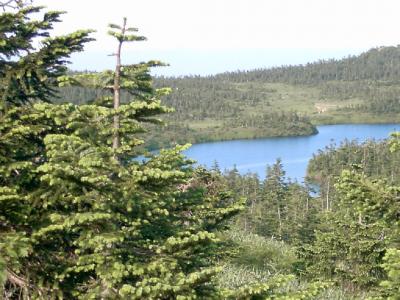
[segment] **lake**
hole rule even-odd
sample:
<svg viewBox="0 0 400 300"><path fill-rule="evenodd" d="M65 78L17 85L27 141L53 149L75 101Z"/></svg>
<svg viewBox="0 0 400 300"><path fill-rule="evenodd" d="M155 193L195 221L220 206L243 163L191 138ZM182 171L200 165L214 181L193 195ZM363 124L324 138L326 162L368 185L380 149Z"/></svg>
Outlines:
<svg viewBox="0 0 400 300"><path fill-rule="evenodd" d="M307 165L313 154L329 145L334 143L338 145L346 139L351 140L356 140L360 142L370 139L382 140L388 137L390 133L396 130L400 130L400 124L342 124L338 125L329 125L317 126L319 133L313 136L268 138L262 139L225 141L196 144L184 152L188 157L194 159L200 164L210 168L216 160L221 170L231 169L235 166L242 175L248 172L257 173L260 178L264 178L265 174L266 166L275 163L277 158L281 158L286 173L286 177L302 182L306 172Z"/></svg>

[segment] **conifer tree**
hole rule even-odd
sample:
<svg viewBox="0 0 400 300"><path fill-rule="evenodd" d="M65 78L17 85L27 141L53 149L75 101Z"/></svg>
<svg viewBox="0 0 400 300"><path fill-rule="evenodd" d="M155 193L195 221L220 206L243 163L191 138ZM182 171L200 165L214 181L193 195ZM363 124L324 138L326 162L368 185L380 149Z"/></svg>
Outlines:
<svg viewBox="0 0 400 300"><path fill-rule="evenodd" d="M261 209L262 213L260 216L260 221L262 224L262 229L264 236L276 236L281 240L283 236L283 225L286 206L285 200L287 191L287 185L285 181L285 173L280 159L279 159L271 166L267 166L266 178L265 178L263 186L262 205Z"/></svg>
<svg viewBox="0 0 400 300"><path fill-rule="evenodd" d="M0 21L0 91L1 95L0 104L0 109L4 111L9 104L19 105L36 100L47 101L55 92L54 88L67 70L66 63L72 53L83 50L83 44L93 39L89 37L90 31L85 30L77 31L71 34L55 37L50 37L50 32L55 22L60 22L61 12L52 11L44 13L42 19L35 19L30 16L41 11L41 7L30 6L24 5L23 1L4 1L0 3L6 11L1 14ZM39 38L41 42L39 47L34 47L32 41ZM15 10L9 8L10 6L19 8Z"/></svg>
<svg viewBox="0 0 400 300"><path fill-rule="evenodd" d="M392 223L396 218L396 213L398 206L396 199L399 189L390 187L383 181L374 181L369 179L364 175L354 171L344 170L335 187L338 193L333 211L326 213L325 227L316 234L316 240L309 249L309 273L317 277L327 278L354 290L358 289L376 287L385 275L382 266L382 259L386 250L393 242L394 232Z"/></svg>
<svg viewBox="0 0 400 300"><path fill-rule="evenodd" d="M2 287L2 298L14 297L14 289L18 294L21 290L25 296L32 287L29 281L19 273L20 268L26 268L29 273L30 267L22 265L21 260L29 255L32 250L32 241L27 237L34 228L34 223L29 214L34 210L34 206L26 197L38 187L40 180L35 170L45 159L43 137L50 132L63 131L48 119L44 120L38 115L30 116L33 112L32 107L27 104L38 100L47 101L67 70L65 65L71 53L82 50L85 43L91 40L89 36L90 31L80 31L60 37L50 37L50 32L54 23L59 21L60 12L46 12L41 19L31 17L41 11L41 7L30 6L21 1L2 1L0 5L4 12L0 16L0 200L0 276ZM31 42L35 39L41 39L40 46L34 48ZM39 288L34 287L35 293L40 293ZM37 203L41 198L34 198Z"/></svg>

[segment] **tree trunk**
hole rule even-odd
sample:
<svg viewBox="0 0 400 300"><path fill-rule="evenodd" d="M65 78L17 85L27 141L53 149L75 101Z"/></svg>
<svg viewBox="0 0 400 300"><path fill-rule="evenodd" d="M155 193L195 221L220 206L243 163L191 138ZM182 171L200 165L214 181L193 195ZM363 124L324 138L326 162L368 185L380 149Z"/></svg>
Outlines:
<svg viewBox="0 0 400 300"><path fill-rule="evenodd" d="M279 204L277 210L278 215L279 227L279 237L282 238L282 223L281 212Z"/></svg>
<svg viewBox="0 0 400 300"><path fill-rule="evenodd" d="M117 111L120 106L120 86L121 64L121 50L123 42L123 38L119 40L118 48L116 54L116 65L115 70L113 90L114 98L114 110ZM120 146L120 139L119 135L120 123L120 118L117 112L114 116L113 130L114 129L112 150L116 151ZM123 26L121 32L124 37L126 28L126 23L127 21L125 17L123 21Z"/></svg>
<svg viewBox="0 0 400 300"><path fill-rule="evenodd" d="M326 211L329 211L329 205L330 207L329 203L329 199L330 185L330 176L328 179L327 191L326 198Z"/></svg>

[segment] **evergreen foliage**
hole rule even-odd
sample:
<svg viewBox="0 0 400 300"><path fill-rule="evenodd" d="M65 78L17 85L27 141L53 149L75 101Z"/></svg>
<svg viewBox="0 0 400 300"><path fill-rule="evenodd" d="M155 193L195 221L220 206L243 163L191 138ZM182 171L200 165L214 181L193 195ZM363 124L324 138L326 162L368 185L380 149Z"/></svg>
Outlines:
<svg viewBox="0 0 400 300"><path fill-rule="evenodd" d="M341 175L342 171L349 168L361 171L367 176L375 179L384 178L392 184L400 184L399 178L400 172L399 166L400 154L398 151L390 151L396 147L392 140L385 140L380 142L371 140L361 143L354 141L345 141L338 145L333 144L328 146L314 154L307 167L307 180L318 185L321 198L325 198L325 207L329 208L331 200L335 197L335 191L334 181Z"/></svg>
<svg viewBox="0 0 400 300"><path fill-rule="evenodd" d="M177 122L191 118L197 121L223 117L217 131L195 132L194 140L219 138L227 126L254 136L315 133L315 129L307 117L295 112L257 111L261 95L255 90L243 88L246 80L308 86L321 85L321 95L341 101L362 95L366 102L350 108L357 111L379 114L397 110L398 47L374 49L360 56L300 66L221 74L213 77L159 78L154 83L149 68L165 65L158 61L134 64L122 64L123 43L146 40L124 20L122 26L111 24L109 34L117 40L116 69L95 73L66 72L70 54L83 50L83 45L90 40L90 31L80 31L61 37L50 36L54 23L60 21L61 12L45 12L41 17L33 18L43 9L18 0L0 2L3 12L0 17L0 291L3 299L320 299L363 295L367 293L377 299L398 299L400 291L399 243L400 223L398 168L399 133L393 134L389 141L359 143L347 141L339 147L333 145L315 155L308 169L309 177L320 185L320 193L311 197L309 187L286 179L281 160L267 167L267 177L262 183L255 174L240 175L237 169L221 173L216 162L212 170L194 166L181 152L188 146L177 146L154 153L143 151L145 141L157 148L164 143L160 136L169 130L164 128L148 138L149 131L164 123L158 115L172 111L160 101L162 97L175 106L178 113L169 117L175 132L193 133L188 123L178 127ZM241 116L240 101L232 106L232 99L251 102L255 109ZM53 105L58 90L65 94ZM168 84L180 97L172 98ZM35 39L41 39L40 47L32 47ZM336 283L331 288L320 280ZM266 94L275 94L277 90L269 89ZM208 101L200 102L202 92ZM186 95L193 99L180 102Z"/></svg>
<svg viewBox="0 0 400 300"><path fill-rule="evenodd" d="M340 284L352 290L363 288L370 288L377 285L384 275L381 265L383 256L388 243L388 233L386 227L380 223L380 217L368 212L368 208L377 203L396 196L386 194L387 187L380 182L375 183L354 172L344 171L336 186L337 193L330 211L325 214L324 227L317 232L315 241L310 249L308 260L311 264L307 271L314 277L335 280Z"/></svg>
<svg viewBox="0 0 400 300"><path fill-rule="evenodd" d="M281 239L281 250L287 248L296 253L295 261L286 254L280 254L284 261L291 262L292 272L302 278L302 282L309 280L322 280L335 283L321 295L322 299L398 299L398 262L399 206L398 197L399 189L396 175L398 162L398 134L393 134L391 140L378 143L371 141L361 144L347 141L337 148L333 145L315 155L309 166L310 173L322 185L319 194L313 197L309 196L310 190L284 179L284 172L279 161L274 165L267 168L266 180L262 184L256 176L250 174L242 176L233 170L225 174L228 184L234 188L237 193L248 197L246 209L237 217L235 226L245 229L243 246L237 261L243 263L237 266L231 265L226 266L232 273L229 279L233 284L241 280L235 274L241 274L255 280L271 272L270 266L277 266L273 260L268 260L274 257L271 246L266 242L262 248L258 247L258 238L251 236L255 232L268 238ZM285 269L281 264L277 269L282 273ZM269 267L262 267L266 261ZM281 225L277 207L281 215Z"/></svg>
<svg viewBox="0 0 400 300"><path fill-rule="evenodd" d="M386 299L391 300L395 300L399 298L400 292L400 250L391 248L392 249L388 249L383 260L384 262L382 266L387 273L388 278L380 283L383 289L383 294Z"/></svg>
<svg viewBox="0 0 400 300"><path fill-rule="evenodd" d="M311 197L309 188L296 182L292 182L285 178L285 172L279 159L271 166L267 166L265 180L262 182L253 174L241 176L233 170L229 172L225 175L229 186L238 194L245 196L247 199L247 207L236 220L237 225L247 231L252 232L261 236L288 242L294 244L300 244L313 239L313 232L318 223L318 213L320 205L319 200Z"/></svg>
<svg viewBox="0 0 400 300"><path fill-rule="evenodd" d="M121 85L129 88L133 99L117 109L96 103L78 106L71 104L54 105L44 103L59 77L66 70L63 61L66 52L59 48L59 52L52 53L53 65L48 67L53 71L48 81L40 81L37 86L29 82L31 94L16 97L26 86L11 86L1 94L8 104L1 117L0 140L1 148L1 237L0 241L2 292L7 299L20 294L24 297L45 298L59 297L70 298L138 298L204 297L218 294L211 278L218 269L211 265L219 245L213 231L229 216L240 209L240 205L221 191L210 192L212 181L203 181L206 174L196 175L189 161L180 154L182 147L161 151L159 155L151 155L144 161L132 160L135 147L142 142L133 136L143 130L140 123L153 121L152 116L169 110L160 104L159 97L164 92L152 89L147 65L127 67ZM18 12L1 16L7 18L17 15L22 25L13 29L17 37L32 20L19 15L40 10L38 8L23 7ZM112 126L115 114L120 116L121 145L117 150L110 145L114 132ZM79 46L88 40L87 33L73 36ZM4 69L2 79L14 78L15 70ZM56 19L44 17L48 29ZM27 39L25 48L29 49L31 40ZM26 105L32 98L38 103ZM15 44L13 49L20 49L21 45ZM110 78L116 75L109 71ZM118 160L113 154L118 151Z"/></svg>
<svg viewBox="0 0 400 300"><path fill-rule="evenodd" d="M393 46L389 47L381 47L373 48L357 56L355 55L338 60L334 59L322 60L313 63L309 63L302 65L293 65L278 67L267 69L260 69L249 71L241 71L229 72L219 75L220 78L226 80L230 79L240 83L247 80L286 82L296 84L318 84L326 82L338 80L343 81L370 80L378 80L397 81L399 76L400 58L400 46Z"/></svg>
<svg viewBox="0 0 400 300"><path fill-rule="evenodd" d="M316 295L324 285L314 284L307 288L286 290L285 285L293 276L281 276L236 288L222 288L214 277L220 269L217 263L224 253L225 247L217 236L226 226L226 220L243 208L243 199L229 193L220 173L192 167L192 162L180 153L186 146L179 146L153 154L141 152L139 145L143 143L138 134L145 132L144 123L161 123L155 116L170 111L160 103L160 97L167 93L168 89L156 89L152 87L149 67L160 64L156 62L133 65L122 65L117 55L117 70L74 77L67 76L65 66L69 53L82 49L82 45L90 39L85 31L73 36L74 43L79 46L53 52L43 71L46 76L39 80L27 81L27 85L10 85L2 91L3 102L0 127L0 273L2 297L30 299L193 299L197 298L244 299L273 298L294 299ZM58 83L69 84L77 80L83 85L91 85L106 90L109 94L83 105L45 103ZM33 26L29 13L39 11L38 7L22 6L16 12L4 14L4 18L21 14L20 26L8 30L17 36ZM122 42L144 39L123 33L137 30L122 26L110 25L121 49ZM11 56L3 49L5 61L1 81L17 78ZM130 101L116 104L120 90L124 90L131 96ZM45 16L46 29L50 30L53 22L58 21L58 12L53 19ZM31 39L26 39L25 49L31 48ZM21 47L18 43L9 45L18 51ZM48 38L62 43L66 39Z"/></svg>
<svg viewBox="0 0 400 300"><path fill-rule="evenodd" d="M307 247L305 252L309 275L314 278L328 278L351 290L373 290L376 295L377 299L397 299L398 295L397 265L398 261L397 251L399 243L398 237L399 231L399 204L398 200L399 190L398 183L389 174L396 170L397 153L391 153L397 150L397 133L390 141L378 144L371 142L360 145L353 143L344 144L338 149L331 148L329 151L320 153L322 160L317 156L315 163L319 161L326 161L327 156L335 156L337 159L325 173L335 172L338 166L345 166L351 154L355 158L359 158L363 152L365 165L353 165L353 170L343 170L335 185L335 193L331 193L329 210L325 215L323 225L317 233L315 241ZM372 166L378 167L383 171L377 174L373 172L368 175L371 165L365 154L372 149L380 149L384 155L379 155L380 163L372 160ZM318 166L323 168L321 164L314 164L314 167ZM349 155L341 155L348 152Z"/></svg>
<svg viewBox="0 0 400 300"><path fill-rule="evenodd" d="M37 13L42 11L41 7L23 5L21 1L16 1L16 5L21 7L16 10L8 10L0 15L0 88L1 98L0 107L3 111L9 105L19 105L36 100L47 101L55 95L55 88L67 70L66 63L72 53L83 50L84 43L92 40L89 36L90 31L82 30L64 36L50 37L50 32L55 22L60 22L61 12L52 11L44 13L42 19L32 18ZM35 48L32 41L39 38L41 42L39 47Z"/></svg>

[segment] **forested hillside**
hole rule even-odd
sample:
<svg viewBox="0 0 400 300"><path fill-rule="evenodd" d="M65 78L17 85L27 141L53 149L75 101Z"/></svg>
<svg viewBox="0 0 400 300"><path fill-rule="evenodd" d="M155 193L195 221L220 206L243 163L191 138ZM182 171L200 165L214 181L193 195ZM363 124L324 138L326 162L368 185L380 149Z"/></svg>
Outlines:
<svg viewBox="0 0 400 300"><path fill-rule="evenodd" d="M328 60L297 66L284 66L277 68L242 71L219 74L214 76L158 77L154 79L155 86L160 87L166 86L172 88L172 93L163 99L166 103L176 111L165 118L170 126L164 129L161 136L152 137L151 148L157 147L171 143L198 142L213 140L275 136L306 135L317 132L312 124L343 123L369 123L396 122L400 121L399 97L400 87L399 65L400 47L383 47L370 50L360 55L337 60ZM104 92L80 87L62 88L59 101L75 99L81 103L93 100Z"/></svg>
<svg viewBox="0 0 400 300"><path fill-rule="evenodd" d="M269 69L261 69L250 71L229 72L215 76L223 80L230 80L236 82L256 81L271 82L282 82L296 84L318 84L330 81L341 80L339 81L377 80L395 82L399 80L400 73L399 70L400 64L399 60L400 56L400 46L395 47L382 47L374 48L358 56L351 56L338 60L333 59L329 60L322 60L312 63L308 63L304 65L287 66L277 67Z"/></svg>

